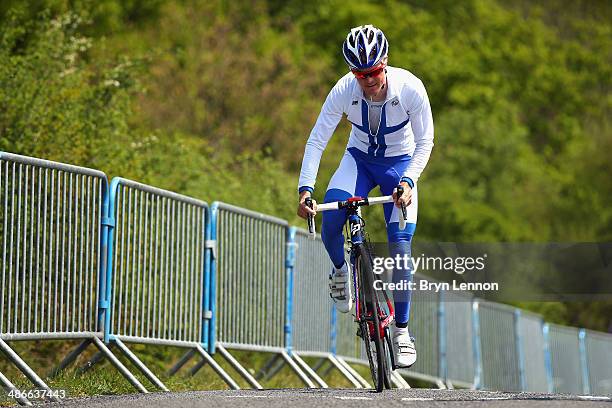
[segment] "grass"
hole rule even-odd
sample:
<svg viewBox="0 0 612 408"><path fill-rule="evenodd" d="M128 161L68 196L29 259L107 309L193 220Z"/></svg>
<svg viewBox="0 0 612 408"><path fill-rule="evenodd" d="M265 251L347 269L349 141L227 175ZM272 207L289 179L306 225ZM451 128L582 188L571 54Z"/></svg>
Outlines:
<svg viewBox="0 0 612 408"><path fill-rule="evenodd" d="M80 370L98 350L92 344L79 356L74 364L54 378L48 378L47 374L73 349L78 345L80 341L20 341L9 344L53 390L66 390L66 397L73 398L100 395L128 394L138 392L106 359L84 371ZM190 375L190 371L200 360L196 354L176 375L169 377L166 372L186 352L185 348L125 343L171 391L217 390L229 388L207 363L194 375ZM301 388L306 387L288 365L284 364L278 373L269 379L264 378L259 381L264 388ZM230 350L232 354L252 375L256 375L259 371L273 355L269 353ZM19 390L26 390L36 388L4 357L0 362L0 371L8 377ZM352 384L335 369L330 369L330 363L326 363L317 372L331 388L351 388ZM119 359L151 393L159 390L114 347L113 352ZM251 387L220 355L215 355L215 360L244 390ZM370 381L369 369L361 365L352 365L363 377ZM14 401L3 392L0 396L0 405L5 406L15 405ZM316 358L307 357L303 359L312 367L318 362Z"/></svg>

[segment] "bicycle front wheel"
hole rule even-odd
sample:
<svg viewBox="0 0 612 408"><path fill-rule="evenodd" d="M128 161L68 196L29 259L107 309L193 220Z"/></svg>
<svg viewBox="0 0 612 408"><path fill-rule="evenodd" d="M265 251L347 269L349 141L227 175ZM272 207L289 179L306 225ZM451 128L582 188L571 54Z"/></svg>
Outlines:
<svg viewBox="0 0 612 408"><path fill-rule="evenodd" d="M364 246L359 246L359 251L356 260L356 264L359 280L359 305L361 313L359 324L360 333L365 344L365 348L369 363L373 381L377 392L381 392L385 386L385 382L389 383L389 379L386 379L387 365L386 351L380 334L379 302L377 294L373 287L373 266L371 256L368 249Z"/></svg>
<svg viewBox="0 0 612 408"><path fill-rule="evenodd" d="M393 351L392 347L390 334L388 326L385 330L385 336L382 342L384 350L384 373L385 377L384 380L384 384L387 389L392 389L391 376L391 371L394 364L392 356Z"/></svg>

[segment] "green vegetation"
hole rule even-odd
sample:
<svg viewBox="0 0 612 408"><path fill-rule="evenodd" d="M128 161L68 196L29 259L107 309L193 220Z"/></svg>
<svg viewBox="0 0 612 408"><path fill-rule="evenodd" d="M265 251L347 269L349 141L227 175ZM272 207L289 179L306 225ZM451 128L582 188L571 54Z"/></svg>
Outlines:
<svg viewBox="0 0 612 408"><path fill-rule="evenodd" d="M258 1L250 3L215 1L87 1L45 0L12 9L10 0L2 7L0 149L87 165L211 200L223 199L300 222L294 214L294 190L305 141L327 91L346 69L337 51L348 27L370 20L384 29L390 40L390 63L408 68L424 80L432 102L436 125L436 147L421 185L419 239L453 241L606 241L612 237L612 209L608 204L612 189L608 176L610 144L610 21L610 6L605 2L525 2L517 0L502 5L486 1L448 2L388 1L383 4L350 4L334 0L310 6L297 1ZM323 158L316 197L320 197L344 147L348 128L343 122ZM237 192L241 186L264 198L254 202Z"/></svg>
<svg viewBox="0 0 612 408"><path fill-rule="evenodd" d="M345 71L339 47L349 27L370 22L382 28L390 40L390 64L409 69L424 81L431 100L436 127L436 146L420 184L420 210L417 240L477 242L522 241L612 241L611 95L612 5L606 1L587 1L389 0L375 3L332 0L317 2L265 0L242 2L182 0L42 0L26 2L7 0L0 5L0 150L99 168L111 177L119 175L211 201L221 200L288 219L293 225L305 225L295 214L297 179L305 142L328 90ZM542 313L551 321L607 331L612 311L609 301L580 304L543 303L522 305ZM349 126L343 121L323 156L315 198L320 199L346 144ZM369 210L369 228L374 239L384 237L381 209Z"/></svg>

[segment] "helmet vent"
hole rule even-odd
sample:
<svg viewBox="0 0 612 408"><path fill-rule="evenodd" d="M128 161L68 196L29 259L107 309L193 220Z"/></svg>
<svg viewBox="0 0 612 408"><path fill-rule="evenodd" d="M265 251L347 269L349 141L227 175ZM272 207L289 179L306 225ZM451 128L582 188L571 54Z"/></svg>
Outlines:
<svg viewBox="0 0 612 408"><path fill-rule="evenodd" d="M371 25L363 25L351 29L343 44L343 52L344 58L350 69L365 70L369 69L380 64L381 60L387 56L388 48L388 43L383 32L379 29Z"/></svg>
<svg viewBox="0 0 612 408"><path fill-rule="evenodd" d="M373 47L369 55L369 60L375 59L376 56L378 51L378 46L374 46L376 47Z"/></svg>
<svg viewBox="0 0 612 408"><path fill-rule="evenodd" d="M365 52L365 48L360 44L358 48L359 55L359 59L362 64L366 64L367 62L366 54Z"/></svg>

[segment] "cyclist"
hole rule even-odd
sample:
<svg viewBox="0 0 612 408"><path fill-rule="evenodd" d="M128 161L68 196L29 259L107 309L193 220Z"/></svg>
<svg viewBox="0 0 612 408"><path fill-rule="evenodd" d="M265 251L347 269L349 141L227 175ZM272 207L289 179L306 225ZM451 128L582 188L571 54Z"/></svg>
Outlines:
<svg viewBox="0 0 612 408"><path fill-rule="evenodd" d="M370 25L352 28L343 44L343 56L351 71L338 81L328 94L306 144L298 186L299 196L298 215L303 218L316 214L316 202L312 209L305 205L305 199L312 195L322 153L344 113L352 126L346 150L329 184L323 202L344 200L353 196L367 197L368 193L378 185L384 195L393 194L395 202L383 205L391 256L411 254L411 240L416 228L417 212L417 181L428 161L433 146L434 130L430 105L424 85L416 76L404 69L388 66L388 42L382 30ZM338 311L346 313L352 309L351 277L344 256L344 238L342 232L346 219L346 211L323 212L321 237L333 264L330 276L330 294ZM392 328L393 349L396 365L400 367L410 367L416 360L416 350L407 328L409 317L411 294L407 291L394 291L396 320ZM393 269L393 281L412 280L411 270ZM406 228L400 231L398 225L401 204L406 206L408 218ZM394 190L399 183L404 187L404 194L398 197Z"/></svg>

